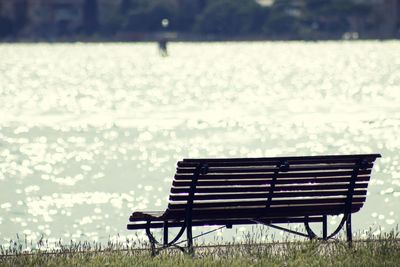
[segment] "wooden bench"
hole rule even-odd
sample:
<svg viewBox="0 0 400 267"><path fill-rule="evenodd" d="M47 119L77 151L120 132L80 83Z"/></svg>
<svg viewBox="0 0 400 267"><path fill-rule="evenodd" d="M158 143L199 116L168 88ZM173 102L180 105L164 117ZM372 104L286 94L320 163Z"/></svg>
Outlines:
<svg viewBox="0 0 400 267"><path fill-rule="evenodd" d="M345 225L347 236L347 241L352 242L351 214L360 210L366 200L367 188L374 162L381 154L363 154L359 155L341 155L262 158L185 159L177 163L177 170L173 180L167 210L157 212L134 212L129 219L131 223L126 226L129 230L145 229L150 242L153 256L163 248L174 246L185 252L193 253L193 241L192 226L220 225L230 228L234 225L262 224L312 239L318 237L310 227L309 223L322 223L322 240L327 240L335 236ZM327 217L331 215L344 215L338 226L329 236L327 228ZM305 232L295 231L275 224L303 223L305 227ZM163 228L163 242L159 243L150 232L151 228ZM181 227L180 231L174 239L168 241L168 229L172 227ZM178 241L186 229L187 237L187 248L178 246Z"/></svg>

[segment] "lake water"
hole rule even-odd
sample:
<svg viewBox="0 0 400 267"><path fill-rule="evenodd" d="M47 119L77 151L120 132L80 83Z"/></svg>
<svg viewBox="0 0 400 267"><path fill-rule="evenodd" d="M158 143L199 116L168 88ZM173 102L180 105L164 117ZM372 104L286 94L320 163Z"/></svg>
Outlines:
<svg viewBox="0 0 400 267"><path fill-rule="evenodd" d="M187 157L247 157L365 153L381 153L373 172L366 204L353 218L353 228L357 231L369 229L388 231L396 226L400 218L400 42L309 42L173 43L169 45L169 57L160 57L156 44L0 44L0 245L19 235L34 241L43 236L52 240L74 240L105 241L118 235L121 239L135 233L125 230L130 213L135 210L164 210L177 160ZM331 218L332 229L339 218ZM236 227L240 232L246 228Z"/></svg>

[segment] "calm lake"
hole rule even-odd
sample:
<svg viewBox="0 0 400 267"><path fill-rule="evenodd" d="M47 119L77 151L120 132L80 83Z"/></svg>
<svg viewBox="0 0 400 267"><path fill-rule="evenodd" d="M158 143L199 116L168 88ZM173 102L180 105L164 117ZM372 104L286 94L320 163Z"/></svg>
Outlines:
<svg viewBox="0 0 400 267"><path fill-rule="evenodd" d="M160 57L156 44L0 44L0 244L16 238L17 234L35 242L42 236L67 243L71 240L105 241L135 235L126 230L129 214L135 210L165 210L177 160L186 157L260 157L267 156L379 153L383 156L375 165L365 206L353 216L353 227L356 232L372 228L375 232L392 230L400 221L400 41L367 42L251 42L229 43L172 43L168 45L169 57ZM334 227L341 218L330 218L330 228ZM236 227L236 232L247 231L242 227Z"/></svg>

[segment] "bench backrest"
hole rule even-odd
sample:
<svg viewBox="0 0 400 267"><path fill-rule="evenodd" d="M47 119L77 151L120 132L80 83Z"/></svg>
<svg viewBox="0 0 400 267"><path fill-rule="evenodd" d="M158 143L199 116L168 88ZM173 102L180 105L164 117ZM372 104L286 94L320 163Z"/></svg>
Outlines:
<svg viewBox="0 0 400 267"><path fill-rule="evenodd" d="M255 158L187 159L178 162L177 171L173 181L167 212L172 213L183 213L190 202L193 216L216 218L237 217L241 218L259 216L277 216L336 215L344 213L352 213L360 210L366 199L367 189L374 161L381 155L377 154L364 154L362 155L319 156L295 157ZM196 168L201 164L201 174L196 176Z"/></svg>

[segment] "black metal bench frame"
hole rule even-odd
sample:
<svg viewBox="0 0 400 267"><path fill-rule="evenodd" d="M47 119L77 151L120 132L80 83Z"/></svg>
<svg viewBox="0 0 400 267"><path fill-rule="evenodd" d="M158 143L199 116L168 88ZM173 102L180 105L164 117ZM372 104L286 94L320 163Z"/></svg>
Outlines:
<svg viewBox="0 0 400 267"><path fill-rule="evenodd" d="M342 219L335 230L329 236L327 220L328 215L324 214L319 216L305 216L291 219L273 218L263 219L256 216L252 218L234 219L209 219L205 218L199 219L193 219L193 206L197 183L200 177L207 174L210 160L204 159L192 159L196 164L190 184L190 189L184 211L184 217L176 218L162 217L153 217L149 214L143 213L142 219L131 215L130 222L145 221L145 224L128 224L126 229L131 230L143 229L145 230L151 246L151 252L153 256L163 249L170 247L175 247L189 254L194 254L193 242L192 226L221 225L230 229L234 225L245 224L260 224L301 236L311 239L327 240L334 237L345 227L347 240L351 245L352 239L352 201L357 177L360 171L373 167L373 161L382 156L379 154L367 154L363 155L324 156L320 156L326 159L330 158L351 157L357 158L353 168L347 194L345 198L345 205ZM267 210L273 197L275 185L279 175L290 170L289 160L303 158L313 158L312 157L296 157L266 158L269 159L279 159L279 163L276 166L269 189L268 196L265 207ZM305 228L305 233L297 231L276 225L281 223L303 223ZM163 243L156 240L151 231L154 228L163 228ZM318 237L316 233L310 228L310 223L322 223L322 236ZM168 241L168 229L173 227L180 227L178 234L170 241ZM185 247L178 245L186 241L179 241L186 229L186 238L187 246ZM206 234L214 231L216 230L210 230Z"/></svg>

